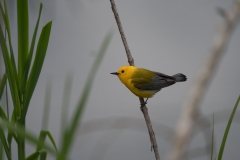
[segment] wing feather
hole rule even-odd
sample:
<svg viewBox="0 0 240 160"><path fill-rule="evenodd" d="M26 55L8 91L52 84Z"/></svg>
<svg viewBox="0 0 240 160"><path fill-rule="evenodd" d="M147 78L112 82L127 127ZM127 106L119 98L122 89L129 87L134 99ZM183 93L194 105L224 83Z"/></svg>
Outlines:
<svg viewBox="0 0 240 160"><path fill-rule="evenodd" d="M160 90L160 89L171 85L175 83L174 77L169 76L158 72L153 72L145 69L141 69L136 71L135 72L132 77L131 83L132 83L134 87L140 90L146 90L153 91Z"/></svg>

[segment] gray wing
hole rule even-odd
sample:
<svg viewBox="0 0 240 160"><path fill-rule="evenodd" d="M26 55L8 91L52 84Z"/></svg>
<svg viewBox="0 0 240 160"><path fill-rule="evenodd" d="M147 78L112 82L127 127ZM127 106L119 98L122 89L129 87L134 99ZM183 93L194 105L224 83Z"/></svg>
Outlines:
<svg viewBox="0 0 240 160"><path fill-rule="evenodd" d="M160 90L162 88L167 87L175 83L175 78L158 72L154 72L154 75L150 76L144 76L139 75L138 77L132 78L132 82L135 88L139 89L140 90ZM151 77L149 78L143 78L145 77Z"/></svg>

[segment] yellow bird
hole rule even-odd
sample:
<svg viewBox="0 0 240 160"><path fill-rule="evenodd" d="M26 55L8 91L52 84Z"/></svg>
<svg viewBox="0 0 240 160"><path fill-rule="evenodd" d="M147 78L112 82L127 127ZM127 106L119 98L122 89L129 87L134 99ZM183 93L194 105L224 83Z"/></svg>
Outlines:
<svg viewBox="0 0 240 160"><path fill-rule="evenodd" d="M183 82L187 80L186 76L180 73L176 74L172 76L169 76L162 73L156 72L141 68L139 68L132 66L121 66L123 67L119 68L117 72L110 73L118 76L120 80L132 93L141 98L147 98L147 99L144 104L140 105L142 106L146 104L147 100L162 89L162 88L167 87L176 83L177 82Z"/></svg>

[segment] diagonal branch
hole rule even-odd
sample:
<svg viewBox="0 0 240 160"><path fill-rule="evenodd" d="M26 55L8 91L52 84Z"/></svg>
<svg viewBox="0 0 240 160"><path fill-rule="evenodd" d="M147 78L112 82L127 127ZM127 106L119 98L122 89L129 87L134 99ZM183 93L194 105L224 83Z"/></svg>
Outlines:
<svg viewBox="0 0 240 160"><path fill-rule="evenodd" d="M129 64L132 66L134 66L134 60L132 56L129 48L127 42L123 29L121 23L114 0L110 0L111 6L112 6L112 10L114 14L117 25L122 39L125 49ZM152 126L150 118L148 114L148 110L146 106L147 105L145 105L141 107L141 110L143 113L146 123L150 137L151 145L151 149L153 148L155 154L156 160L160 160L160 156L158 150L158 148L154 132ZM139 98L141 104L144 104L144 100L143 98Z"/></svg>
<svg viewBox="0 0 240 160"><path fill-rule="evenodd" d="M183 154L191 137L193 130L196 118L197 118L198 110L200 106L200 103L203 98L207 88L210 82L213 77L214 73L220 62L221 57L224 53L229 41L230 36L234 29L239 19L240 15L240 0L237 0L235 4L230 12L225 12L224 16L225 20L216 36L209 56L197 75L195 82L189 93L189 95L185 104L183 107L182 115L181 116L173 143L173 145L168 156L168 160L178 160L183 159Z"/></svg>
<svg viewBox="0 0 240 160"><path fill-rule="evenodd" d="M115 19L120 33L124 47L125 47L126 54L128 59L129 64L132 66L134 66L134 60L132 56L129 48L127 42L123 29L121 23L120 18L118 14L116 6L114 0L110 0L111 5L113 13L114 13Z"/></svg>

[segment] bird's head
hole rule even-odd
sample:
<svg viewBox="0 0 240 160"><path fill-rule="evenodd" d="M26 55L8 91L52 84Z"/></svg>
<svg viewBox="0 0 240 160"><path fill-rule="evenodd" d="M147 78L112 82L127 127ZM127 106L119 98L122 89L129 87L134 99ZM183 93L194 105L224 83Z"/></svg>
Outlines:
<svg viewBox="0 0 240 160"><path fill-rule="evenodd" d="M128 80L131 79L133 73L135 69L135 67L133 66L123 66L119 68L117 72L114 72L110 74L117 75L119 78L123 83Z"/></svg>

